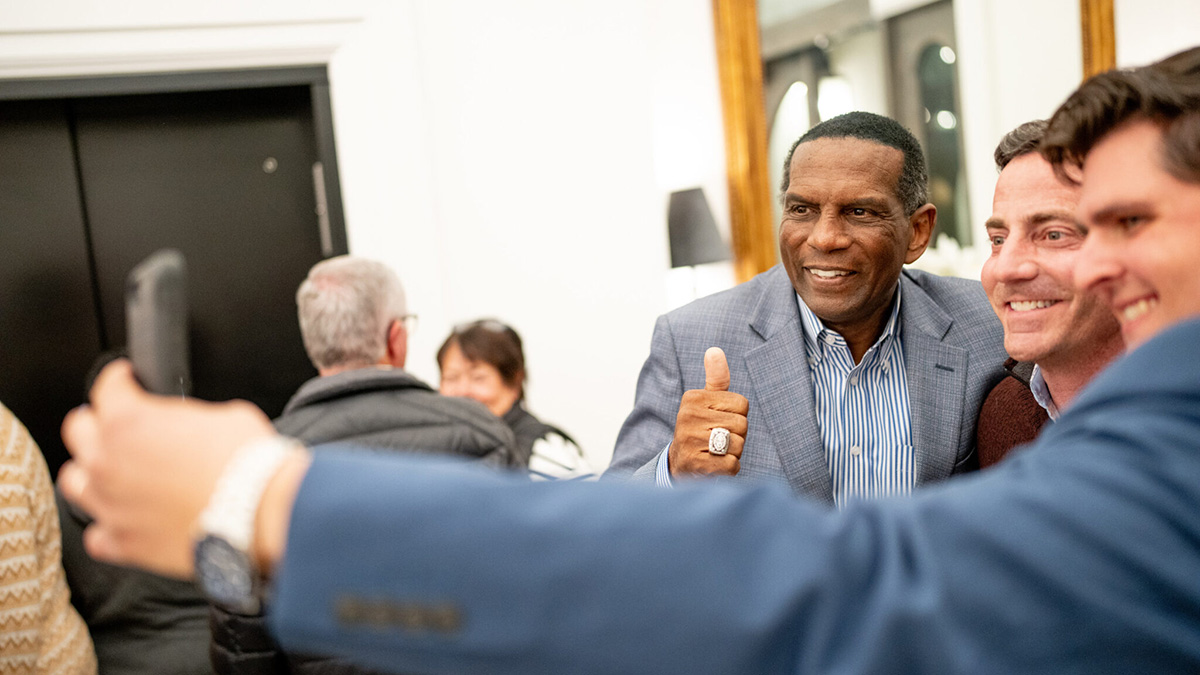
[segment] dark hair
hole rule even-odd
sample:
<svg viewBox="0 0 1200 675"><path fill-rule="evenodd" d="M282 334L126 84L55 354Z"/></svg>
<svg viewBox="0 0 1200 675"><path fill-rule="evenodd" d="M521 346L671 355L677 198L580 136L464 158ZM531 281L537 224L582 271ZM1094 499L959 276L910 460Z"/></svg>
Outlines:
<svg viewBox="0 0 1200 675"><path fill-rule="evenodd" d="M1200 47L1194 47L1147 66L1131 69L1109 71L1089 78L1061 105L1051 118L1041 150L1042 155L1053 164L1060 176L1067 177L1066 166L1082 167L1084 158L1103 138L1122 125L1137 120L1148 120L1162 129L1162 166L1169 174L1182 181L1200 183Z"/></svg>
<svg viewBox="0 0 1200 675"><path fill-rule="evenodd" d="M481 319L456 326L438 350L436 358L441 370L446 353L452 345L457 345L468 360L488 363L498 370L505 384L518 388L520 397L524 397L523 385L526 378L525 365L521 338L514 329L496 319Z"/></svg>
<svg viewBox="0 0 1200 675"><path fill-rule="evenodd" d="M799 138L789 149L784 165L781 193L786 193L790 179L790 165L796 148L803 143L823 138L855 138L873 142L900 150L904 158L903 168L896 187L897 195L904 207L906 214L910 216L928 201L928 178L925 160L920 144L911 132L893 119L868 112L857 111L844 114L819 123Z"/></svg>
<svg viewBox="0 0 1200 675"><path fill-rule="evenodd" d="M1005 135L1001 140L994 152L994 159L998 170L1002 170L1012 161L1017 158L1037 151L1045 134L1049 121L1040 119L1023 123Z"/></svg>

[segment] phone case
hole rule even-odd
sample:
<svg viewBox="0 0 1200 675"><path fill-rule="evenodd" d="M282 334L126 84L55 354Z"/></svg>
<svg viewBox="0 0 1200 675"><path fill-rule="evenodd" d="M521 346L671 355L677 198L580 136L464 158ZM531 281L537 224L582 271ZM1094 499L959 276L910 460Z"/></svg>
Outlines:
<svg viewBox="0 0 1200 675"><path fill-rule="evenodd" d="M137 378L147 390L157 394L187 396L191 390L187 328L186 265L183 255L175 249L163 249L153 254L137 265L128 275L126 287L126 321L128 350Z"/></svg>

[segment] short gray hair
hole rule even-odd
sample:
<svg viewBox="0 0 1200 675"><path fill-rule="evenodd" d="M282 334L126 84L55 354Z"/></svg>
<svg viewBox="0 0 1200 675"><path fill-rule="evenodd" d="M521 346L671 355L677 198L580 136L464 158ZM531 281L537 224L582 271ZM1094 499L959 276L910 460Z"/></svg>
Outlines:
<svg viewBox="0 0 1200 675"><path fill-rule="evenodd" d="M325 260L315 265L297 291L296 298L300 328L305 348L310 359L318 369L364 367L377 363L386 353L386 335L390 322L406 315L405 293L397 274L384 264L373 260L345 255Z"/></svg>

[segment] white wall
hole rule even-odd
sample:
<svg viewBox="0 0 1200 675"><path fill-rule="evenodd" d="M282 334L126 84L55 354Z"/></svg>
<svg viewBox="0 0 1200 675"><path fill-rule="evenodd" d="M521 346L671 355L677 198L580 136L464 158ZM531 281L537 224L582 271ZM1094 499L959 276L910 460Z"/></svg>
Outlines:
<svg viewBox="0 0 1200 675"><path fill-rule="evenodd" d="M1114 11L1116 28L1117 66L1128 67L1144 65L1184 49L1200 45L1200 3L1195 0L1114 0Z"/></svg>
<svg viewBox="0 0 1200 675"><path fill-rule="evenodd" d="M722 226L727 228L724 160L710 6L705 0L619 1L519 0L497 4L480 0L334 0L179 3L132 0L117 4L70 0L31 3L4 0L0 5L0 77L14 77L329 62L336 134L351 251L385 260L399 270L421 323L410 347L410 370L436 384L434 351L455 322L491 315L511 323L524 336L530 376L528 395L532 410L576 435L597 465L605 466L620 423L631 406L638 370L646 354L654 317L667 309L666 197L671 189L704 185Z"/></svg>

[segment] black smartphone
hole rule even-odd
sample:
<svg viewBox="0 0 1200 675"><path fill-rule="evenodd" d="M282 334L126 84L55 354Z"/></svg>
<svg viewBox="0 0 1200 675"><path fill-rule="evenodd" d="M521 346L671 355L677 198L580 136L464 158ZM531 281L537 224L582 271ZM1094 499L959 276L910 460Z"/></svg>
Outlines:
<svg viewBox="0 0 1200 675"><path fill-rule="evenodd" d="M183 255L175 249L163 249L154 253L133 268L127 277L125 298L127 343L128 351L137 378L148 391L163 395L187 396L191 390L187 331L186 265Z"/></svg>

